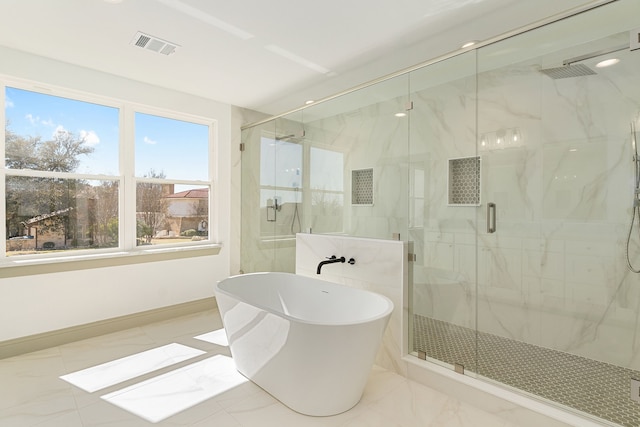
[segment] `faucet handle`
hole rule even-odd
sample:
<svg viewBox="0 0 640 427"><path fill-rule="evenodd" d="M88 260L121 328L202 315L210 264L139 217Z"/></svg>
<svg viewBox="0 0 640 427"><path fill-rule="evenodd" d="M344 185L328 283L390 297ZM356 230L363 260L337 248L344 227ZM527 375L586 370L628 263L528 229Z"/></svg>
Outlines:
<svg viewBox="0 0 640 427"><path fill-rule="evenodd" d="M354 265L356 261L355 260L354 258L350 258L347 262L352 265Z"/></svg>
<svg viewBox="0 0 640 427"><path fill-rule="evenodd" d="M331 260L338 258L335 256L337 255L333 255L330 257L325 257L326 259Z"/></svg>

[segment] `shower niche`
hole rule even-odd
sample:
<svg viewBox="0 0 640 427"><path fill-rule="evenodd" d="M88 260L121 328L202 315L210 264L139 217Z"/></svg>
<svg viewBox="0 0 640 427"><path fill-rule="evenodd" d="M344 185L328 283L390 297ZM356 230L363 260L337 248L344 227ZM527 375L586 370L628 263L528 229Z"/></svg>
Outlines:
<svg viewBox="0 0 640 427"><path fill-rule="evenodd" d="M352 206L373 206L374 202L374 194L373 190L374 184L374 175L373 168L368 168L366 169L352 170Z"/></svg>
<svg viewBox="0 0 640 427"><path fill-rule="evenodd" d="M480 206L480 187L481 165L481 158L477 156L470 157L454 158L448 160L448 206Z"/></svg>

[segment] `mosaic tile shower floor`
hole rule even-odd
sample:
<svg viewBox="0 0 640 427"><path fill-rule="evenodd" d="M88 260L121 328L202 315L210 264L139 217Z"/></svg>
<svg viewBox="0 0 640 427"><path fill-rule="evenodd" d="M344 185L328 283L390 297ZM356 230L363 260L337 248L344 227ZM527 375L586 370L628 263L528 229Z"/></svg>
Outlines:
<svg viewBox="0 0 640 427"><path fill-rule="evenodd" d="M640 372L566 353L482 332L477 332L477 345L478 363L476 368L476 331L471 329L414 314L414 350L426 352L426 356L451 364L461 364L468 370L502 383L625 427L640 427L640 405L630 399L630 378L640 378Z"/></svg>

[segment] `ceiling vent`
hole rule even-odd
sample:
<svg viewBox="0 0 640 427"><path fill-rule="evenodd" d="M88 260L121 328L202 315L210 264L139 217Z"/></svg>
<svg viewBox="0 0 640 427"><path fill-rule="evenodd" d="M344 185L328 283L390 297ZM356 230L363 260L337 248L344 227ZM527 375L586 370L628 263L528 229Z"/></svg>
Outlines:
<svg viewBox="0 0 640 427"><path fill-rule="evenodd" d="M135 36L131 43L136 46L159 53L165 55L169 55L173 53L177 49L178 45L141 32L137 32Z"/></svg>

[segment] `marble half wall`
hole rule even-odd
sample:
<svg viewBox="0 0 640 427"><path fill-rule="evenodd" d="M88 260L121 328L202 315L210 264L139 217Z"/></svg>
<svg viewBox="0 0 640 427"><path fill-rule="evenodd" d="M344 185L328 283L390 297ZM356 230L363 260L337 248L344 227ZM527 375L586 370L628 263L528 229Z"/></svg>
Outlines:
<svg viewBox="0 0 640 427"><path fill-rule="evenodd" d="M375 363L384 368L406 376L407 372L406 362L402 359L406 341L403 330L404 321L407 317L408 307L403 297L408 283L408 242L354 237L299 233L296 237L296 274L320 279L382 294L393 302L394 309L384 336L382 346L376 357ZM355 259L355 264L341 263L324 265L320 276L316 274L318 264L332 255Z"/></svg>

